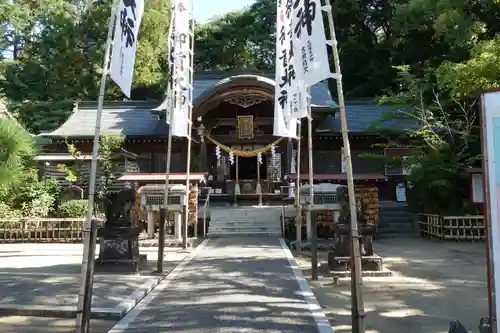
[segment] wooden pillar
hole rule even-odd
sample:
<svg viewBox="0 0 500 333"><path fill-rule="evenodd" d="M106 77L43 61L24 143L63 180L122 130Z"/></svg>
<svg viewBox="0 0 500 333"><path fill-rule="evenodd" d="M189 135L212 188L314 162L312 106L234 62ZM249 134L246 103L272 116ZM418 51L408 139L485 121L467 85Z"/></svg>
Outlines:
<svg viewBox="0 0 500 333"><path fill-rule="evenodd" d="M285 163L285 166L281 169L284 170L286 174L290 175L292 170L291 169L291 162L293 155L293 140L290 138L288 138L287 141L285 157L286 158L282 159L282 163Z"/></svg>
<svg viewBox="0 0 500 333"><path fill-rule="evenodd" d="M199 163L200 169L199 167L199 172L208 172L209 170L209 168L207 158L207 149L205 140L203 140L200 145L200 154Z"/></svg>

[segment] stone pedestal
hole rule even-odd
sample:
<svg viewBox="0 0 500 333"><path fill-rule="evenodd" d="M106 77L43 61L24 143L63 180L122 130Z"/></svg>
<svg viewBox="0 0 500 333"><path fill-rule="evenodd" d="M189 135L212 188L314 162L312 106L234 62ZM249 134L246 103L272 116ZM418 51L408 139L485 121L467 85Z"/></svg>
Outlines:
<svg viewBox="0 0 500 333"><path fill-rule="evenodd" d="M155 216L153 211L148 211L147 214L147 230L148 238L150 239L154 239L155 229Z"/></svg>
<svg viewBox="0 0 500 333"><path fill-rule="evenodd" d="M100 243L100 250L99 257L96 262L96 269L114 272L138 272L141 265L145 264L147 260L146 255L139 255L139 235L141 231L141 227L119 226L112 226L106 225L98 230L98 235Z"/></svg>
<svg viewBox="0 0 500 333"><path fill-rule="evenodd" d="M174 236L176 240L182 240L182 216L181 212L175 212L174 215Z"/></svg>
<svg viewBox="0 0 500 333"><path fill-rule="evenodd" d="M335 249L328 253L328 265L331 270L340 271L338 270L345 271L350 270L351 243L350 230L350 225L344 224L338 224L334 227L335 241L334 239ZM374 253L373 248L373 237L376 233L376 226L372 224L367 224L359 226L360 244L360 251L363 271L382 271L383 267L382 258Z"/></svg>
<svg viewBox="0 0 500 333"><path fill-rule="evenodd" d="M306 212L306 231L307 239L310 243L311 240L312 232L312 215L310 210L308 209Z"/></svg>

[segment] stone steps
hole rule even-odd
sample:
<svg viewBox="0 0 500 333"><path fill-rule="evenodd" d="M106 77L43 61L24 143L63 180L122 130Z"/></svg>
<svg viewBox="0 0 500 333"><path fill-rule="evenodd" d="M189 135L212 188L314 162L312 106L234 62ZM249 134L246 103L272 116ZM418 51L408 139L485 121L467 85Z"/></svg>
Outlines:
<svg viewBox="0 0 500 333"><path fill-rule="evenodd" d="M390 202L380 202L380 216L379 233L381 236L388 235L386 236L407 235L414 235L418 234L413 222L411 213L408 210L408 206L404 203Z"/></svg>
<svg viewBox="0 0 500 333"><path fill-rule="evenodd" d="M281 225L280 221L281 207L239 207L227 208L211 207L211 219L208 233L209 237L215 237L235 235L281 235Z"/></svg>

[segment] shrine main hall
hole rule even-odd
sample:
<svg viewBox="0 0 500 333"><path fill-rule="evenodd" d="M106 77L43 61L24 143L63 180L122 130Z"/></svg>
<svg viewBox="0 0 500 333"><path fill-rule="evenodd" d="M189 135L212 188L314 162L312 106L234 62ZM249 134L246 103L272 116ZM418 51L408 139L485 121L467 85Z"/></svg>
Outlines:
<svg viewBox="0 0 500 333"><path fill-rule="evenodd" d="M213 195L222 201L233 200L236 186L240 187L237 195L251 197L256 194L257 184L261 186L263 195L271 196L282 195L283 187L296 179L297 140L273 136L274 97L275 85L273 74L267 75L244 74L226 77L216 74L198 75L194 80L191 172L213 190ZM156 110L162 101L105 101L102 118L101 134L120 134L125 137L123 152L118 162L121 181L135 181L143 184L164 182L165 164L169 129L165 119L165 112ZM377 186L380 200L395 200L397 184L406 180L404 165L386 165L384 159L369 157L369 155L404 156L409 152L402 148L378 148L388 140L379 134L381 124L374 126L391 107L380 106L372 99L346 101L346 110L350 133L354 179L356 184ZM311 87L313 122L313 167L315 183L346 184L345 165L343 161L340 119L338 113L338 106L332 97L326 80ZM50 141L44 147L43 152L37 159L43 162L45 173L63 181L63 176L54 168L57 163L75 163L74 158L68 154L66 143L71 141L82 152L81 163L89 165L97 110L97 102L80 102L74 106L73 112L58 129L38 135ZM185 180L187 139L173 137L172 146L171 170L173 182ZM305 183L308 179L308 167L307 140L301 140L300 179ZM382 125L387 127L405 129L411 126L410 122L400 119ZM303 120L301 131L303 139L307 137L307 122Z"/></svg>

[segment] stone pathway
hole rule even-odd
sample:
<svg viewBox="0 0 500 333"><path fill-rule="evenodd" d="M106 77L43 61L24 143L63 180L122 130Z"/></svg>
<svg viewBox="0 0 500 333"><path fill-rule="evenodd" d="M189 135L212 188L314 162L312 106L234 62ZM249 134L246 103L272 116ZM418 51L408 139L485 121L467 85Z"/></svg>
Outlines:
<svg viewBox="0 0 500 333"><path fill-rule="evenodd" d="M317 333L334 333L320 308L284 242L274 237L235 237L229 238L210 239L201 245L145 298L116 325L108 333L158 333L162 332L181 333Z"/></svg>
<svg viewBox="0 0 500 333"><path fill-rule="evenodd" d="M0 313L6 315L61 317L74 317L78 296L83 246L79 244L0 244L0 251ZM147 254L148 262L141 275L106 274L96 273L94 279L92 314L93 318L120 319L134 306L153 288L161 281L162 277L150 275L156 268L157 248L141 248L141 253ZM175 267L185 258L189 251L168 248L165 252L165 269L167 273Z"/></svg>

